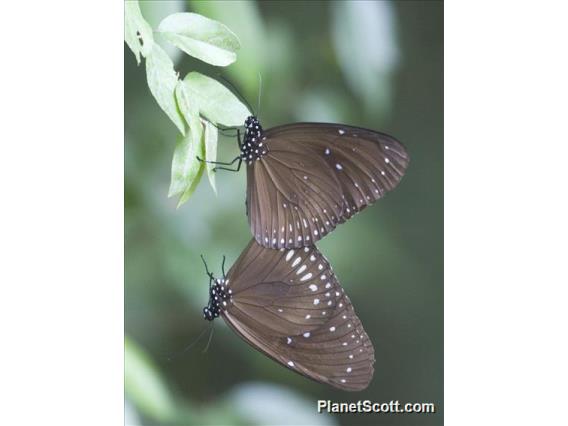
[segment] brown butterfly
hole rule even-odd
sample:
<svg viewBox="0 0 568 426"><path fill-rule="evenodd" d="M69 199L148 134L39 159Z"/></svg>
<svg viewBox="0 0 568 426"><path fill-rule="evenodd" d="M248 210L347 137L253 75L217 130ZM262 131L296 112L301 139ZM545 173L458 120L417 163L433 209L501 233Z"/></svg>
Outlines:
<svg viewBox="0 0 568 426"><path fill-rule="evenodd" d="M247 166L247 214L252 234L258 243L268 248L298 248L312 245L351 217L379 199L398 185L409 164L409 157L403 145L392 136L366 129L338 124L314 123L299 123L280 126L264 131L255 115L246 118L244 139L238 138L241 154L229 163L216 162L215 164L227 166L238 162L236 169L221 167L215 169L238 171L244 161Z"/></svg>
<svg viewBox="0 0 568 426"><path fill-rule="evenodd" d="M359 319L356 314L349 298L345 293L327 260L314 246L297 249L268 249L260 245L253 239L226 275L217 279L207 270L210 280L210 297L208 305L203 311L205 319L211 321L220 316L244 340L253 347L289 369L314 380L346 391L358 391L366 388L373 377L374 348Z"/></svg>

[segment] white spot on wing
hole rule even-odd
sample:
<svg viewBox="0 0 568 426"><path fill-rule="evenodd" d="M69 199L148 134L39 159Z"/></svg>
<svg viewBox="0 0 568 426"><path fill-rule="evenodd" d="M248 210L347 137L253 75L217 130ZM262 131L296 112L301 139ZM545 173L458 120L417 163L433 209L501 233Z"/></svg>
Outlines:
<svg viewBox="0 0 568 426"><path fill-rule="evenodd" d="M290 367L294 367L294 363L291 361L290 361L287 363Z"/></svg>
<svg viewBox="0 0 568 426"><path fill-rule="evenodd" d="M312 273L309 273L305 275L299 280L301 281L305 281L311 278L312 277Z"/></svg>
<svg viewBox="0 0 568 426"><path fill-rule="evenodd" d="M329 328L330 332L334 332L336 329L337 328L333 326Z"/></svg>
<svg viewBox="0 0 568 426"><path fill-rule="evenodd" d="M307 267L305 266L307 265L302 265L298 270L296 274L298 275L305 271Z"/></svg>
<svg viewBox="0 0 568 426"><path fill-rule="evenodd" d="M294 253L294 250L290 250L287 254L285 259L287 263L290 260Z"/></svg>
<svg viewBox="0 0 568 426"><path fill-rule="evenodd" d="M325 154L328 155L330 154L330 149L328 148L325 149Z"/></svg>
<svg viewBox="0 0 568 426"><path fill-rule="evenodd" d="M306 338L309 338L311 334L310 332L306 332L302 335Z"/></svg>
<svg viewBox="0 0 568 426"><path fill-rule="evenodd" d="M292 268L293 268L298 264L301 262L301 257L298 256L294 261L292 264Z"/></svg>
<svg viewBox="0 0 568 426"><path fill-rule="evenodd" d="M315 290L316 292L318 288L315 284L311 284L309 287L311 291L315 292Z"/></svg>
<svg viewBox="0 0 568 426"><path fill-rule="evenodd" d="M339 129L338 132L341 136L342 135L346 133L345 132L343 129Z"/></svg>
<svg viewBox="0 0 568 426"><path fill-rule="evenodd" d="M313 303L315 304L313 305L318 305L320 302L321 301L317 298L315 298Z"/></svg>
<svg viewBox="0 0 568 426"><path fill-rule="evenodd" d="M341 164L337 163L336 164L336 169L338 170L342 170L343 168Z"/></svg>

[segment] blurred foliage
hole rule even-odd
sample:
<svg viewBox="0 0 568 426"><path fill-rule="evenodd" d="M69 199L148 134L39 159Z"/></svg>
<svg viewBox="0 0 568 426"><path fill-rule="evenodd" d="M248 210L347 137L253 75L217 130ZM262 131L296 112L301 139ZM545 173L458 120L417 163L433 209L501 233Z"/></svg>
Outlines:
<svg viewBox="0 0 568 426"><path fill-rule="evenodd" d="M319 246L331 262L376 348L375 376L368 390L357 393L343 393L300 377L253 350L220 321L215 321L211 344L206 354L207 334L184 353L182 349L193 342L207 326L200 313L207 300L207 281L199 255L204 254L212 270L219 273L223 253L231 265L251 238L245 214L245 173L216 173L218 197L205 185L199 185L184 208L176 209L176 201L167 198L171 161L177 130L150 95L144 72L127 46L125 52L125 326L134 355L127 349L127 424L205 424L230 425L261 424L430 425L442 423L443 397L443 10L442 2L387 2L347 5L355 2L146 2L141 3L142 14L155 29L161 20L173 12L195 12L228 26L241 42L237 61L223 70L186 55L170 56L181 77L194 71L216 78L222 73L254 107L260 90L258 73L262 72L261 122L265 128L294 121L328 120L377 129L394 135L406 145L411 155L410 169L399 188L324 239ZM362 399L436 402L439 412L434 415L317 415L316 400L355 401ZM239 151L235 139L219 131L217 148L219 160L233 159ZM157 386L141 386L132 394L128 384L148 380ZM152 404L169 407L163 418L150 408ZM150 397L159 388L167 397ZM156 42L164 46L159 34L154 34Z"/></svg>

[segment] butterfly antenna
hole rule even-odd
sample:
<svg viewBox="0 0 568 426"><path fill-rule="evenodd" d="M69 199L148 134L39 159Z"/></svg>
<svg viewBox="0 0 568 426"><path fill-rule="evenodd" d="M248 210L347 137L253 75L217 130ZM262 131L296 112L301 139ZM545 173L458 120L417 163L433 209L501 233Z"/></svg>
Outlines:
<svg viewBox="0 0 568 426"><path fill-rule="evenodd" d="M247 107L252 114L256 116L256 114L254 110L248 101L242 95L230 81L225 78L221 75L217 76L233 89L232 90L237 96Z"/></svg>
<svg viewBox="0 0 568 426"><path fill-rule="evenodd" d="M206 326L200 333L198 337L194 339L191 343L182 350L177 352L172 355L168 356L166 358L168 362L171 362L176 359L183 355L190 350L193 346L199 342L206 332L210 329L212 329L212 323L209 324L211 325Z"/></svg>
<svg viewBox="0 0 568 426"><path fill-rule="evenodd" d="M203 255L201 253L201 258L203 262L205 267L206 273L210 278L211 280L215 279L213 277L213 274L209 272L207 263L206 262Z"/></svg>
<svg viewBox="0 0 568 426"><path fill-rule="evenodd" d="M259 83L258 102L257 104L258 116L257 116L260 120L261 108L261 101L262 83L262 77L260 72L258 73Z"/></svg>
<svg viewBox="0 0 568 426"><path fill-rule="evenodd" d="M226 258L224 254L223 256L222 266L222 270L223 278L227 277L226 276L225 271L225 262Z"/></svg>
<svg viewBox="0 0 568 426"><path fill-rule="evenodd" d="M211 329L209 337L207 344L205 348L202 352L202 353L206 353L208 350L213 337L214 329L212 326L213 325L211 322L211 326L210 329Z"/></svg>

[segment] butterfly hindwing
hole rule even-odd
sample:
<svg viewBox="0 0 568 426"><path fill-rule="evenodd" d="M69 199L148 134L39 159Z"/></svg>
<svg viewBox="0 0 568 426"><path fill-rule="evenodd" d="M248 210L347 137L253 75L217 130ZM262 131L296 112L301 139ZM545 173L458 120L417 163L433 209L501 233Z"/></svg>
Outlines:
<svg viewBox="0 0 568 426"><path fill-rule="evenodd" d="M221 313L227 324L249 344L288 368L314 380L345 390L361 390L368 386L373 374L374 349L357 316L350 301L338 281L330 265L321 253L314 247L286 250L273 250L262 247L253 240L227 275L227 284L232 292L231 304Z"/></svg>
<svg viewBox="0 0 568 426"><path fill-rule="evenodd" d="M305 156L292 150L280 156L276 151L272 151L248 169L247 184L248 216L251 229L256 240L264 246L274 248L297 248L310 245L334 229L342 214L341 189L339 181L327 167L323 158Z"/></svg>

